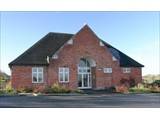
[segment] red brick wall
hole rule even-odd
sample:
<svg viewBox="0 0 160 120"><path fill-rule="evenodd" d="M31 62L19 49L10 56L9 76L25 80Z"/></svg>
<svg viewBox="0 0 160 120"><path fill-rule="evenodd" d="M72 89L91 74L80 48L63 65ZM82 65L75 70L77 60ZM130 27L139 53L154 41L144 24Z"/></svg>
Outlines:
<svg viewBox="0 0 160 120"><path fill-rule="evenodd" d="M64 45L62 49L58 52L58 59L54 60L51 60L48 71L49 71L48 78L50 84L57 83L58 83L58 68L64 66L69 67L70 71L70 82L67 84L63 84L70 88L76 89L77 87L77 72L78 74L77 68L80 58L84 57L85 58L91 58L95 60L96 62L96 89L102 89L100 88L110 87L110 86L119 84L119 83L122 78L127 78L128 80L131 76L134 78L138 81L141 81L141 69L139 68L132 68L132 72L129 74L124 74L119 66L119 62L117 61L112 61L112 56L108 50L109 49L104 46L100 46L99 43L99 41L95 35L96 34L93 34L91 30L86 27L87 28L83 28L83 30L79 31L73 39L73 45L67 45L69 44ZM106 67L112 67L113 69L113 73L111 74L103 73L103 68Z"/></svg>
<svg viewBox="0 0 160 120"><path fill-rule="evenodd" d="M45 71L44 79L46 84L51 85L54 83L59 83L58 76L58 71L59 67L69 67L69 83L60 84L62 85L72 89L77 89L78 82L77 78L78 70L77 72L78 66L77 68L80 59L84 57L85 58L89 58L93 59L96 63L96 68L95 72L96 76L96 82L95 88L98 89L109 87L113 85L117 85L122 78L126 78L129 79L130 77L135 78L137 82L141 82L141 68L132 68L130 74L123 74L122 70L119 66L119 62L117 61L112 61L112 56L111 54L105 46L101 46L99 45L99 41L98 39L92 31L91 31L87 26L82 29L74 36L73 41L73 45L69 45L67 44L63 46L63 48L58 51L58 59L51 59L48 68L45 68L44 73ZM14 88L16 88L22 86L35 86L35 84L33 85L31 75L32 71L31 70L31 66L16 66L12 68L12 84ZM103 68L106 67L112 67L112 69L113 73L111 74L103 73ZM36 84L39 86L43 86L45 84Z"/></svg>
<svg viewBox="0 0 160 120"><path fill-rule="evenodd" d="M137 85L137 83L141 83L142 81L142 77L141 68L131 67L131 73L123 73L123 71L121 67L117 67L113 69L113 80L112 84L114 85L118 85L119 84L121 79L129 79L127 80L132 79L134 79L136 83ZM115 69L117 70L114 70Z"/></svg>
<svg viewBox="0 0 160 120"><path fill-rule="evenodd" d="M46 84L47 86L47 68L45 67L43 67L44 71L44 83L32 83L32 67L36 67L34 66L13 66L12 69L11 76L12 74L11 79L12 87L16 89L26 88L27 87L32 87L36 89L41 89L42 87L42 90L45 86ZM38 65L37 67L39 67ZM42 67L41 65L40 67Z"/></svg>

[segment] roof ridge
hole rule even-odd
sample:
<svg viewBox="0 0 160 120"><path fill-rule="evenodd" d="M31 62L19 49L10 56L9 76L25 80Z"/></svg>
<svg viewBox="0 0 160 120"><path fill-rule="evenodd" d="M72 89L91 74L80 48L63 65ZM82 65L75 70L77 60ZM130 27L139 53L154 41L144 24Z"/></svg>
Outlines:
<svg viewBox="0 0 160 120"><path fill-rule="evenodd" d="M49 34L62 34L71 35L75 35L71 33L58 32L49 32Z"/></svg>

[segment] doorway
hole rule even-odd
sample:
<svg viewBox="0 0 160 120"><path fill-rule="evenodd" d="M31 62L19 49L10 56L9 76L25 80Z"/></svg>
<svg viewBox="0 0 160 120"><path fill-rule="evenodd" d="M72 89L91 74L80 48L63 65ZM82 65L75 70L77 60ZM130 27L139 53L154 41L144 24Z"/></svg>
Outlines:
<svg viewBox="0 0 160 120"><path fill-rule="evenodd" d="M92 74L91 76L92 71L91 73L91 67L90 63L87 59L83 58L81 58L79 63L78 66L78 88L83 89L87 89L92 88L92 76L91 78Z"/></svg>

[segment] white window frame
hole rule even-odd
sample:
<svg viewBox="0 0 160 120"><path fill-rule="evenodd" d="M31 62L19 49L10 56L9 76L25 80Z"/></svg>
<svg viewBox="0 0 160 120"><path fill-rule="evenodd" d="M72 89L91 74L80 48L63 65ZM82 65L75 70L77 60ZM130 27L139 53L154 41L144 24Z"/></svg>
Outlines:
<svg viewBox="0 0 160 120"><path fill-rule="evenodd" d="M80 80L82 82L82 86L77 88L80 88L85 89L92 88L92 84L91 73L91 68L89 67L79 67L78 65L78 75L82 76L80 77L82 78L77 80ZM84 78L83 80L84 76L85 74L87 76L87 80L88 86L84 86ZM89 73L88 71L89 69Z"/></svg>
<svg viewBox="0 0 160 120"><path fill-rule="evenodd" d="M127 67L123 68L122 67L123 73L131 73L131 68Z"/></svg>
<svg viewBox="0 0 160 120"><path fill-rule="evenodd" d="M110 67L106 67L108 68L103 68L104 73L112 73L112 68Z"/></svg>
<svg viewBox="0 0 160 120"><path fill-rule="evenodd" d="M69 68L67 67L59 67L59 82L62 83L68 83L69 81ZM68 76L67 81L65 81L65 75L67 72ZM61 73L63 76L63 81L60 80L61 76L60 78ZM68 69L67 71L65 70Z"/></svg>
<svg viewBox="0 0 160 120"><path fill-rule="evenodd" d="M32 67L32 83L42 83L44 82L44 77L43 76L44 72L43 74L43 67ZM37 81L35 82L33 79L33 74L35 73L36 75ZM42 74L42 80L43 81L39 82L38 77L39 79L39 74ZM42 72L37 71L40 69L42 70ZM35 71L34 73L34 69L36 69L36 73Z"/></svg>

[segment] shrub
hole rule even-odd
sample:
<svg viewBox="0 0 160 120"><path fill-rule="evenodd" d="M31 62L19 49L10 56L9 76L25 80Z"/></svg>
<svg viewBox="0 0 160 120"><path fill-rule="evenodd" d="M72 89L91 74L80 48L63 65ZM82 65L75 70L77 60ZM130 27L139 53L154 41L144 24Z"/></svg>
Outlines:
<svg viewBox="0 0 160 120"><path fill-rule="evenodd" d="M6 81L1 78L0 79L0 89L4 89L6 84Z"/></svg>
<svg viewBox="0 0 160 120"><path fill-rule="evenodd" d="M52 87L49 86L45 88L44 93L70 93L71 91L71 90L59 85L59 84L56 83L51 86Z"/></svg>
<svg viewBox="0 0 160 120"><path fill-rule="evenodd" d="M139 84L136 86L129 89L130 92L137 93L160 93L160 88L156 83L156 85L152 83L153 84L147 83L149 84L145 83L142 83L144 84Z"/></svg>
<svg viewBox="0 0 160 120"><path fill-rule="evenodd" d="M156 86L154 86L150 88L151 92L154 93L160 93L160 87Z"/></svg>
<svg viewBox="0 0 160 120"><path fill-rule="evenodd" d="M51 86L47 86L47 88L46 86L43 92L44 93L53 93Z"/></svg>
<svg viewBox="0 0 160 120"><path fill-rule="evenodd" d="M4 89L5 93L6 94L10 94L11 95L16 94L16 90L15 90L11 87L11 83L8 83L6 86L5 91Z"/></svg>
<svg viewBox="0 0 160 120"><path fill-rule="evenodd" d="M130 92L137 93L150 93L151 92L150 88L145 87L145 85L143 84L138 84L138 85L129 89Z"/></svg>
<svg viewBox="0 0 160 120"><path fill-rule="evenodd" d="M59 84L56 83L52 85L51 88L53 93L68 93L72 91L68 89L67 89L64 87L59 85Z"/></svg>
<svg viewBox="0 0 160 120"><path fill-rule="evenodd" d="M128 87L125 85L119 85L121 86L116 86L116 92L121 93L128 93Z"/></svg>
<svg viewBox="0 0 160 120"><path fill-rule="evenodd" d="M0 95L13 95L17 93L16 90L13 89L11 85L11 82L8 82L3 89L0 90Z"/></svg>
<svg viewBox="0 0 160 120"><path fill-rule="evenodd" d="M0 95L1 95L5 94L5 90L0 90Z"/></svg>
<svg viewBox="0 0 160 120"><path fill-rule="evenodd" d="M31 87L22 87L18 89L17 92L20 93L32 93L33 92L33 88Z"/></svg>
<svg viewBox="0 0 160 120"><path fill-rule="evenodd" d="M19 93L25 93L25 88L21 87L23 88L18 88L17 91Z"/></svg>
<svg viewBox="0 0 160 120"><path fill-rule="evenodd" d="M136 86L136 82L134 78L130 78L129 81L129 86L132 87Z"/></svg>
<svg viewBox="0 0 160 120"><path fill-rule="evenodd" d="M155 80L152 84L152 85L160 87L160 80Z"/></svg>
<svg viewBox="0 0 160 120"><path fill-rule="evenodd" d="M134 88L130 88L129 91L135 93L150 93L151 92L149 88L144 88L132 87Z"/></svg>
<svg viewBox="0 0 160 120"><path fill-rule="evenodd" d="M24 90L26 93L32 93L33 92L33 88L31 87L25 87Z"/></svg>
<svg viewBox="0 0 160 120"><path fill-rule="evenodd" d="M123 85L130 87L134 87L136 84L135 79L130 77L129 79L122 78L120 81L120 84Z"/></svg>

